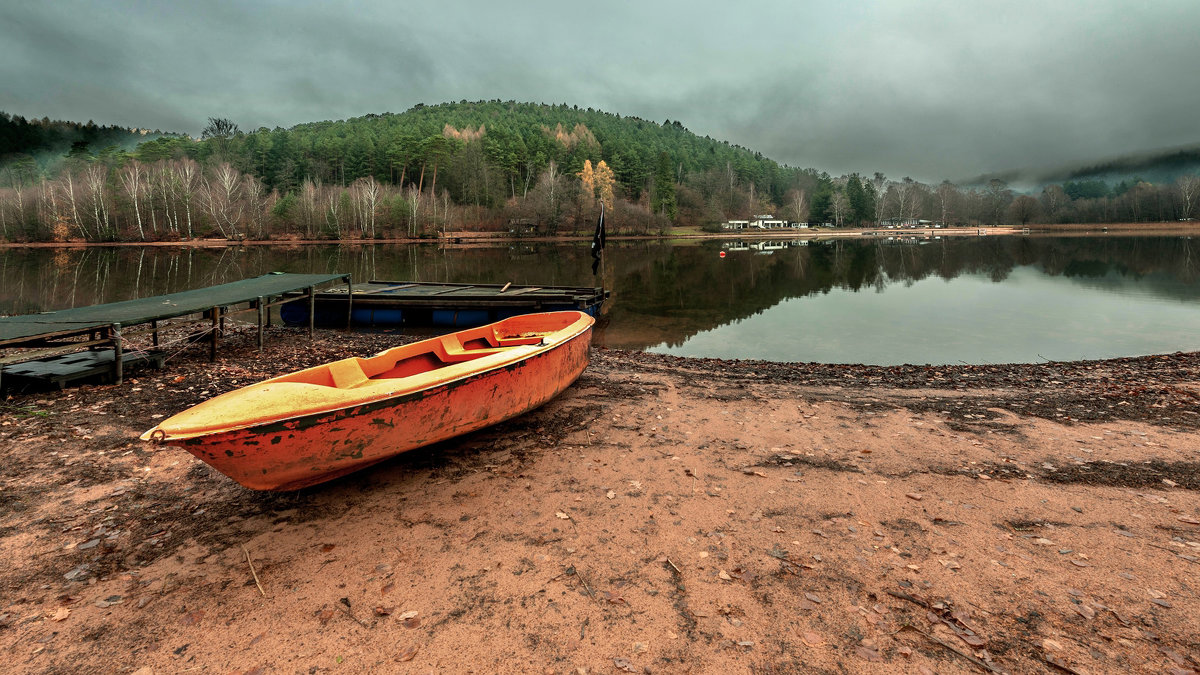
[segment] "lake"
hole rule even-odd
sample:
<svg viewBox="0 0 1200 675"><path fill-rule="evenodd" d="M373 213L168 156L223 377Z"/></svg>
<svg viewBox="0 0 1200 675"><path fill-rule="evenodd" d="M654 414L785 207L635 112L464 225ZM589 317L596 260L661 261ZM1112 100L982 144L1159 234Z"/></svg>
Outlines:
<svg viewBox="0 0 1200 675"><path fill-rule="evenodd" d="M596 344L684 356L875 364L970 364L1088 359L1200 350L1200 253L1191 237L1117 237L988 236L971 238L834 240L807 242L674 241L609 241L602 273L603 285L613 291L596 330ZM178 247L0 248L0 314L28 313L161 294L236 280L269 272L352 273L356 282L373 279L549 285L600 285L601 278L592 276L588 242L565 244L517 242L503 247L440 247L436 245Z"/></svg>

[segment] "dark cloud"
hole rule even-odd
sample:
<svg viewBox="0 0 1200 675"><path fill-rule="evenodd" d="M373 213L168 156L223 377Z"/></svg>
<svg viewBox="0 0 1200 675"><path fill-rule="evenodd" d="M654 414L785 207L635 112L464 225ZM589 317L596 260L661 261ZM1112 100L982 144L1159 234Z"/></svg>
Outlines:
<svg viewBox="0 0 1200 675"><path fill-rule="evenodd" d="M19 114L198 132L208 116L228 116L247 129L405 109L419 102L489 99L569 103L662 121L679 120L695 132L752 148L787 164L938 180L1016 167L1053 165L1199 141L1200 70L1194 67L1194 28L1200 19L1200 5L1191 0L1059 2L861 2L839 8L838 3L677 1L575 5L549 2L333 3L231 2L146 3L128 0L109 2L9 3L0 9L0 109Z"/></svg>

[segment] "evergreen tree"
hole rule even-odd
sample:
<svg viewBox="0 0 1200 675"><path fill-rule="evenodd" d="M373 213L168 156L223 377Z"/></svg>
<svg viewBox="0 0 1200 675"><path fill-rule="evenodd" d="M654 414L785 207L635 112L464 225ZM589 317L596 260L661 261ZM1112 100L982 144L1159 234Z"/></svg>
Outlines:
<svg viewBox="0 0 1200 675"><path fill-rule="evenodd" d="M864 190L860 180L858 174L853 174L849 177L845 190L845 194L848 200L850 209L849 218L852 224L857 225L867 216Z"/></svg>
<svg viewBox="0 0 1200 675"><path fill-rule="evenodd" d="M671 161L668 153L664 151L659 153L655 177L655 191L651 209L656 213L666 215L668 219L674 221L678 213L675 191L675 185Z"/></svg>
<svg viewBox="0 0 1200 675"><path fill-rule="evenodd" d="M810 222L819 225L833 221L833 207L832 203L833 193L831 186L823 186L813 195L810 210L810 214L809 218Z"/></svg>

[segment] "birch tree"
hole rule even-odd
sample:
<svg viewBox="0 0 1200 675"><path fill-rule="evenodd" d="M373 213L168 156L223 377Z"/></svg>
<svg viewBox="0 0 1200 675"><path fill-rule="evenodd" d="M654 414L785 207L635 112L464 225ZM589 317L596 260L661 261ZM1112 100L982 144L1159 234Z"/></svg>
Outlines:
<svg viewBox="0 0 1200 675"><path fill-rule="evenodd" d="M244 174L241 179L241 188L249 215L249 219L253 229L252 236L261 239L265 239L265 221L269 197L263 183L251 174Z"/></svg>
<svg viewBox="0 0 1200 675"><path fill-rule="evenodd" d="M75 178L74 174L71 170L67 170L64 174L63 183L63 190L66 196L71 209L72 217L72 221L79 231L82 238L87 239L89 235L87 230L82 220L79 215L75 186Z"/></svg>
<svg viewBox="0 0 1200 675"><path fill-rule="evenodd" d="M211 178L203 181L202 197L207 210L222 235L227 238L235 238L239 236L238 225L241 220L245 205L241 200L240 177L229 163L225 162L217 167Z"/></svg>
<svg viewBox="0 0 1200 675"><path fill-rule="evenodd" d="M1177 184L1181 198L1181 217L1185 219L1189 219L1193 217L1193 210L1200 195L1200 175L1192 174L1178 177Z"/></svg>
<svg viewBox="0 0 1200 675"><path fill-rule="evenodd" d="M100 163L93 163L84 170L84 177L92 212L94 226L99 236L110 236L110 216L105 189L107 183L108 173L107 167Z"/></svg>
<svg viewBox="0 0 1200 675"><path fill-rule="evenodd" d="M136 160L131 160L119 172L120 181L131 201L135 214L136 223L140 240L145 240L145 235L141 213L140 202L144 172L141 163Z"/></svg>
<svg viewBox="0 0 1200 675"><path fill-rule="evenodd" d="M376 237L375 226L376 210L380 192L380 186L373 176L357 179L352 186L353 195L360 232L372 238Z"/></svg>

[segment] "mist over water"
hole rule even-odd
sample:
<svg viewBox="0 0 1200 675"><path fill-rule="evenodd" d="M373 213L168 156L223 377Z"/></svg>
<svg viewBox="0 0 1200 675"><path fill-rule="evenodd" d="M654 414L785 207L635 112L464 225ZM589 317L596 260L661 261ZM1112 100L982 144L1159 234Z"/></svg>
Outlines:
<svg viewBox="0 0 1200 675"><path fill-rule="evenodd" d="M0 314L28 313L163 294L236 280L274 271L305 273L351 273L356 281L383 280L583 286L603 285L613 291L595 331L596 345L690 356L843 363L917 364L989 363L1089 359L1200 349L1200 252L1188 237L990 237L932 240L789 242L609 242L601 275L593 278L587 242L560 245L522 242L495 248L441 248L431 245L164 248L0 249Z"/></svg>

